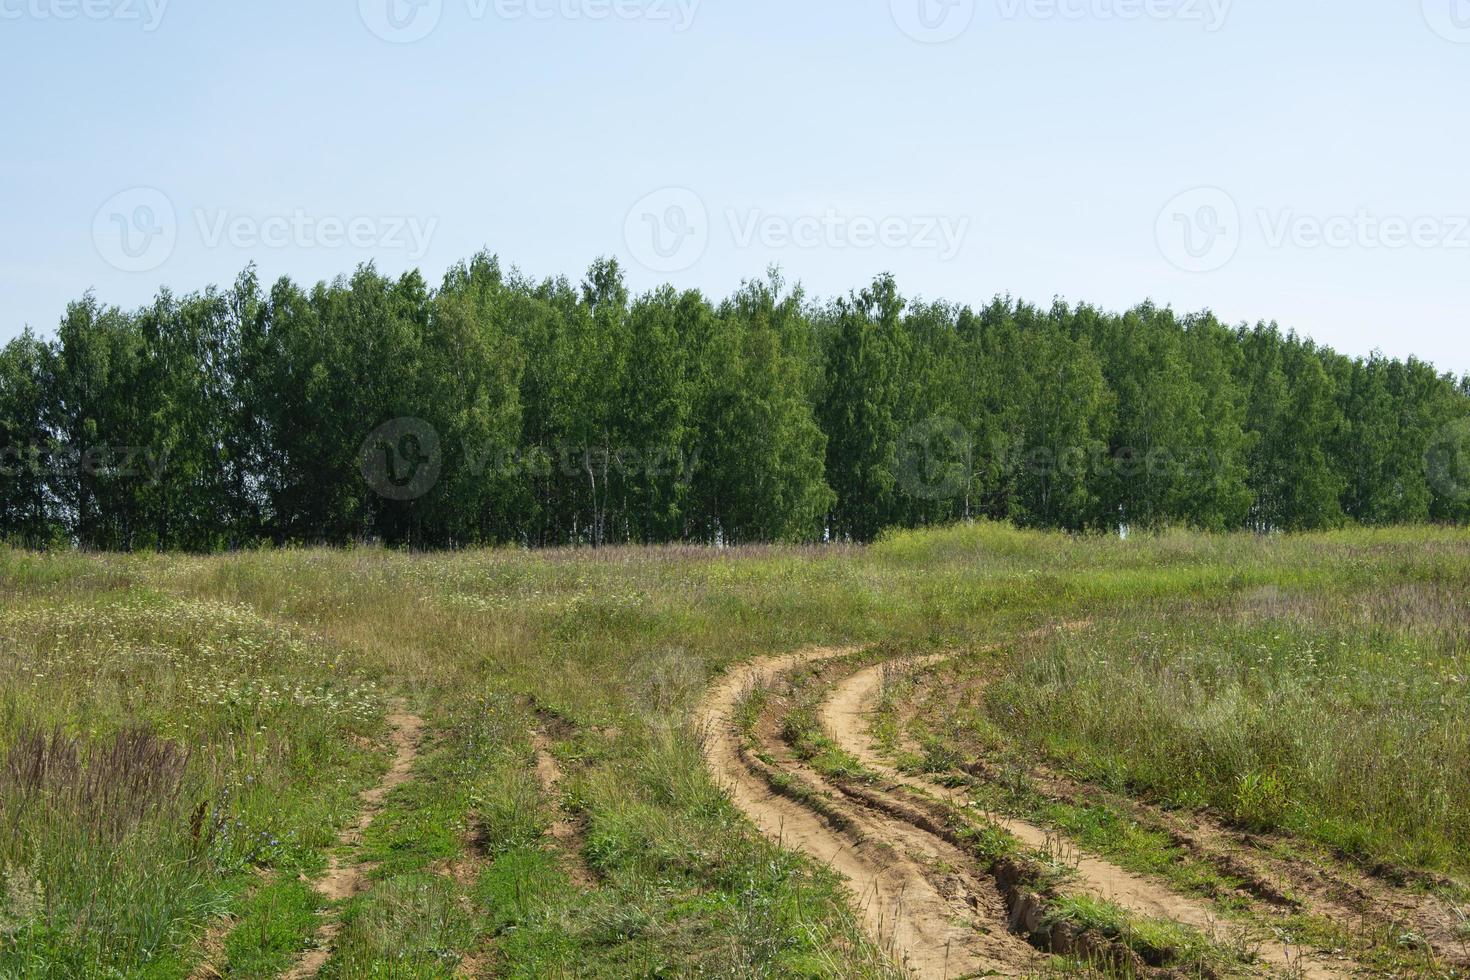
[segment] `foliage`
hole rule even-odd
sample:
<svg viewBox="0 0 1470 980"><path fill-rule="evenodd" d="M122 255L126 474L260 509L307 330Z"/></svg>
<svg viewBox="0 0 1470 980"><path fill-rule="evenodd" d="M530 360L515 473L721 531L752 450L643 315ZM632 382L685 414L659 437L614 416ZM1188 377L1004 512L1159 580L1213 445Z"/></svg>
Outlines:
<svg viewBox="0 0 1470 980"><path fill-rule="evenodd" d="M507 542L530 547L632 543L872 540L886 529L986 518L1074 531L1189 527L1273 531L1470 519L1470 387L1417 360L1351 359L1267 324L1227 328L1207 313L1183 317L1148 303L1120 314L1058 302L1046 310L1000 298L981 309L906 300L891 275L828 305L814 304L774 272L720 303L666 286L633 298L615 260L596 261L582 282L530 280L483 253L452 268L435 290L415 271L390 280L370 266L307 289L285 278L264 290L250 268L228 289L177 297L166 291L134 313L102 305L92 294L69 306L53 341L25 333L0 350L0 537L33 547L68 542L90 549L234 550L261 542L341 544L368 540L431 549Z"/></svg>

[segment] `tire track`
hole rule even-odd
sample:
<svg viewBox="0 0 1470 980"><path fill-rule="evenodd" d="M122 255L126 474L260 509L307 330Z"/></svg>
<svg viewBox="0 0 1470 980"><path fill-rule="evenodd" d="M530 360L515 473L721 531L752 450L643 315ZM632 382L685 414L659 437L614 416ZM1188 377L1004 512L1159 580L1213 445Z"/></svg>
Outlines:
<svg viewBox="0 0 1470 980"><path fill-rule="evenodd" d="M1226 945L1255 945L1245 929L1220 919L1207 904L1179 894L1164 885L1096 857L1074 851L1075 847L1064 842L1072 851L1070 864L1077 868L1082 892L1113 902L1137 914L1151 918L1168 919L1185 924ZM842 748L887 781L930 796L940 789L935 784L902 774L873 748L868 713L878 701L886 670L893 665L889 661L858 671L837 684L820 711L821 724ZM1273 970L1312 980L1349 976L1351 965L1323 955L1273 942L1261 945L1256 954ZM1062 839L1055 833L1018 818L994 815L990 818L1029 847L1052 852ZM942 653L908 661L909 669L922 670L953 658L953 654ZM1243 870L1237 854L1221 860L1233 874ZM1263 875L1257 892L1279 895ZM1314 909L1329 917L1339 909ZM1199 855L1209 861L1212 854Z"/></svg>
<svg viewBox="0 0 1470 980"><path fill-rule="evenodd" d="M1205 815L1164 812L1137 800L1074 781L1043 766L1034 766L1028 774L1031 783L1046 797L1075 805L1103 803L1124 811L1142 825L1167 835L1175 846L1243 883L1245 892L1266 905L1290 911L1302 911L1340 925L1377 932L1379 939L1420 945L1438 960L1440 975L1451 977L1470 977L1470 907L1460 908L1444 897L1402 886L1400 880L1323 855L1307 856L1297 852L1301 843L1281 834L1258 834L1241 831ZM994 781L997 777L982 761L961 767L975 778ZM909 742L903 750L919 752L919 747ZM914 660L913 670L930 665ZM1443 880L1426 874L1425 881ZM941 664L945 657L927 658Z"/></svg>
<svg viewBox="0 0 1470 980"><path fill-rule="evenodd" d="M356 821L340 833L338 840L338 851L359 847L367 830L382 811L385 799L392 790L410 781L425 727L423 719L407 711L402 703L395 703L387 719L391 729L390 740L394 750L394 758L389 769L378 784L360 794L362 809ZM369 868L362 862L343 858L339 853L332 856L327 871L313 883L319 894L329 902L336 903L351 897L364 889ZM283 976L285 980L307 980L316 976L329 959L341 926L334 910L328 910L315 932L313 944Z"/></svg>
<svg viewBox="0 0 1470 980"><path fill-rule="evenodd" d="M563 866L573 884L582 889L593 889L597 887L597 878L587 866L582 856L583 835L581 829L566 816L558 800L560 786L565 776L552 751L552 742L544 731L538 730L532 733L532 741L537 779L543 795L552 801L556 815L547 832L562 858Z"/></svg>
<svg viewBox="0 0 1470 980"><path fill-rule="evenodd" d="M227 963L226 944L229 935L239 922L238 918L231 916L218 920L210 925L200 943L200 961L188 975L188 980L218 980L226 976ZM275 881L276 873L258 868L255 872L257 880L246 892L246 896L253 895L257 889L267 886Z"/></svg>
<svg viewBox="0 0 1470 980"><path fill-rule="evenodd" d="M970 864L956 847L901 820L835 800L824 814L773 791L776 778L790 779L793 772L808 785L822 785L811 772L787 757L775 768L748 753L733 718L743 696L767 676L842 654L846 651L819 649L747 664L733 670L711 689L700 711L707 765L724 781L732 801L769 837L809 854L847 879L870 937L920 978L945 978L976 974L1023 975L1036 963L1036 952L1008 931L1004 904L991 883L963 870Z"/></svg>

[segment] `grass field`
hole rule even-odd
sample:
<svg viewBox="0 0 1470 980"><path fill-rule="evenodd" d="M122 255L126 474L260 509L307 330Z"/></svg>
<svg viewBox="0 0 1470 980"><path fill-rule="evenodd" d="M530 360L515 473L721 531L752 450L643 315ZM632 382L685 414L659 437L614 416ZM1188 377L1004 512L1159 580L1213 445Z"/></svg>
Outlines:
<svg viewBox="0 0 1470 980"><path fill-rule="evenodd" d="M633 549L416 555L376 550L259 552L219 557L0 554L0 976L272 977L631 976L899 977L900 942L873 931L834 870L759 830L705 765L713 732L699 722L706 691L744 664L813 647L851 649L824 672L772 678L744 693L750 743L797 805L843 807L882 791L911 809L947 799L973 888L985 888L1034 826L1255 934L1313 951L1326 974L1466 976L1470 936L1470 536L1466 531L1411 529L1268 538L1177 533L1128 540L1073 538L980 525L892 536L869 548ZM1289 972L1260 950L1120 908L1077 887L1077 861L1029 859L1061 870L1034 883L1053 944L1013 972L1133 974L1168 969L1201 975ZM822 725L822 704L844 675L890 663L872 706L872 758ZM1065 921L1076 935L1112 936L1128 955L1057 938Z"/></svg>

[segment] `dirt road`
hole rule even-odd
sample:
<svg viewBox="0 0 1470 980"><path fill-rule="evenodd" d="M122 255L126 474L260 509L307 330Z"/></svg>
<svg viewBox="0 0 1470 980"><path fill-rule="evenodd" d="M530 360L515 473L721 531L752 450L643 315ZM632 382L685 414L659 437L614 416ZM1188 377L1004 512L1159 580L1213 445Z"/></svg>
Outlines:
<svg viewBox="0 0 1470 980"><path fill-rule="evenodd" d="M765 714L751 731L741 731L735 720L738 707L751 690L808 665L831 663L854 651L817 649L742 665L723 678L709 693L701 710L707 765L727 786L732 800L765 834L830 866L847 880L870 936L917 977L947 978L977 974L1022 975L1033 972L1043 956L1018 934L1036 913L1029 897L1010 892L939 824L946 790L899 772L873 749L868 716L877 701L888 664L876 664L839 677L818 709L821 726L838 745L880 779L861 785L826 778L796 757L779 736L775 718ZM1142 917L1174 920L1226 945L1255 947L1266 972L1318 980L1351 975L1341 961L1282 944L1253 942L1238 923L1222 921L1205 901L1178 894L1165 885L1084 853L1040 826L1012 818L994 818L999 827L1033 850L1066 854L1077 875L1068 892L1104 898ZM944 660L948 654L907 663L915 670Z"/></svg>
<svg viewBox="0 0 1470 980"><path fill-rule="evenodd" d="M702 707L707 763L726 785L733 801L768 836L808 854L845 877L871 937L919 977L947 978L983 973L1021 976L1036 962L1035 950L1007 930L1005 905L991 883L974 875L940 869L965 867L969 862L950 845L903 823L836 800L828 800L825 815L772 790L770 767L747 750L732 717L744 694L764 677L792 669L804 663L841 655L841 650L811 650L799 654L747 664L732 671L714 686ZM780 768L800 778L808 775L784 758Z"/></svg>
<svg viewBox="0 0 1470 980"><path fill-rule="evenodd" d="M389 769L378 784L360 794L362 809L356 821L338 836L338 853L332 857L327 872L313 883L317 891L330 902L337 902L350 897L364 888L368 868L354 857L342 853L359 846L365 833L382 810L388 793L411 780L425 723L398 703L387 718L394 757ZM307 980L317 976L330 957L333 943L341 927L333 910L328 910L318 927L313 944L284 976L284 980Z"/></svg>
<svg viewBox="0 0 1470 980"><path fill-rule="evenodd" d="M1259 943L1237 924L1224 921L1207 904L1174 891L1160 883L1128 871L1108 861L1078 851L1073 844L1040 826L1010 817L994 815L990 818L1028 847L1041 851L1066 853L1078 877L1069 890L1108 900L1144 918L1171 920L1190 927L1226 946L1258 946L1258 956L1277 971L1311 980L1324 980L1348 975L1343 970L1320 957L1288 945ZM888 781L925 793L943 792L935 784L901 774L874 750L868 715L878 701L887 664L879 664L854 673L837 684L820 712L823 726L843 749ZM916 670L949 659L951 654L938 654L910 662Z"/></svg>

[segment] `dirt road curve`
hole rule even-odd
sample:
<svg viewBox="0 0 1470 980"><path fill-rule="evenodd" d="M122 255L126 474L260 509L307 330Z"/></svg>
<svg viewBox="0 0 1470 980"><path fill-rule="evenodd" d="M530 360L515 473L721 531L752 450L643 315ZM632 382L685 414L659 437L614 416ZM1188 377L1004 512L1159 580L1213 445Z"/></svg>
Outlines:
<svg viewBox="0 0 1470 980"><path fill-rule="evenodd" d="M1158 883L1125 870L1109 862L1078 852L1069 852L1078 875L1076 890L1113 902L1141 916L1156 919L1169 919L1189 926L1222 943L1250 944L1235 925L1222 921L1206 904L1178 894ZM936 792L936 785L905 776L892 767L873 748L867 715L879 699L886 663L861 670L838 683L820 711L823 727L850 754L891 782L929 793ZM1299 950L1272 944L1259 947L1258 956L1273 968L1309 980L1346 976L1341 970ZM1043 851L1069 846L1045 829L1014 818L994 816L996 823L1029 847ZM912 661L910 667L921 668L948 659L950 654L940 654Z"/></svg>
<svg viewBox="0 0 1470 980"><path fill-rule="evenodd" d="M732 719L743 694L764 676L781 673L807 662L840 655L842 650L812 650L800 654L755 662L733 670L712 689L700 711L707 734L705 754L712 771L725 782L732 799L764 833L827 864L847 879L870 935L917 976L941 978L987 973L1018 976L1036 961L1036 952L1006 929L1006 913L998 893L974 875L938 874L933 870L938 861L960 868L967 863L955 848L903 823L844 807L841 827L805 806L774 793L760 773L763 763L746 753Z"/></svg>
<svg viewBox="0 0 1470 980"><path fill-rule="evenodd" d="M900 774L873 749L867 716L879 697L886 664L871 666L838 680L819 712L822 727L843 749L881 777L880 786L857 787L828 780L796 758L775 732L775 718L765 717L757 724L752 747L733 719L745 694L761 683L810 664L841 657L853 651L818 649L750 663L732 671L711 690L701 709L707 765L727 786L732 800L767 835L816 858L846 877L870 936L918 978L947 978L974 975L1026 975L1037 969L1041 955L1011 929L1013 913L997 882L914 804L919 797L932 800L945 793L933 784ZM1001 819L999 825L1032 849L1068 852L1079 873L1073 891L1107 899L1145 917L1178 921L1226 943L1248 943L1237 924L1221 922L1208 905L1095 857L1079 854L1042 828L1015 819ZM1271 973L1320 980L1351 975L1341 963L1276 944L1258 944L1259 956ZM946 658L942 655L906 664L915 670Z"/></svg>

